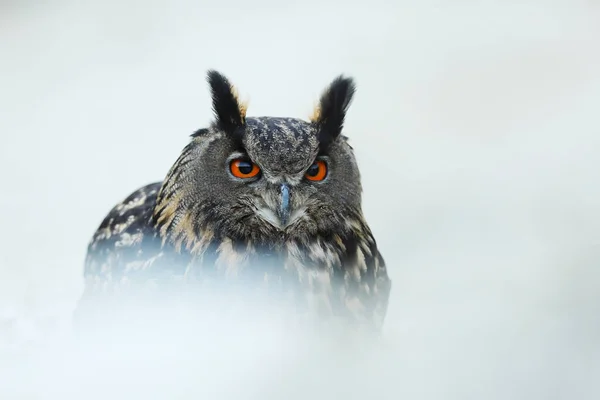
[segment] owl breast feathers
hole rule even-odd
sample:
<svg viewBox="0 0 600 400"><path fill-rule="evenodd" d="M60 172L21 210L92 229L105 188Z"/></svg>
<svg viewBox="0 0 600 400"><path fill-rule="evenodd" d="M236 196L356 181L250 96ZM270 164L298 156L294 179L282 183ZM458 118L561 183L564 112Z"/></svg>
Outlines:
<svg viewBox="0 0 600 400"><path fill-rule="evenodd" d="M86 283L84 297L146 282L162 285L211 281L244 283L249 286L291 294L298 304L318 304L319 315L334 316L380 328L385 317L391 284L385 264L361 209L361 187L359 171L352 149L342 131L345 115L355 91L353 80L340 76L325 90L310 121L291 118L267 117L246 117L246 106L238 100L235 89L223 75L209 70L208 80L211 90L214 119L208 128L195 132L163 180L140 188L111 210L95 233L88 249L84 272Z"/></svg>

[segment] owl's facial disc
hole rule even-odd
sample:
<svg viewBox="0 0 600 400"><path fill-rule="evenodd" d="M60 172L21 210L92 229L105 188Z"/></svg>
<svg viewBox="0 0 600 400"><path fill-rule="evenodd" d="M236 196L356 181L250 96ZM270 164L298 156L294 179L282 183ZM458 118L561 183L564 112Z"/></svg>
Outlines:
<svg viewBox="0 0 600 400"><path fill-rule="evenodd" d="M262 199L262 204L257 206L257 215L266 222L279 229L284 230L303 216L305 212L305 207L294 207L292 199L293 193L293 187L287 183L270 185Z"/></svg>
<svg viewBox="0 0 600 400"><path fill-rule="evenodd" d="M290 218L290 192L289 185L285 184L281 184L280 189L281 195L280 193L281 200L280 198L280 203L278 209L278 216L280 221L283 226L286 226Z"/></svg>
<svg viewBox="0 0 600 400"><path fill-rule="evenodd" d="M280 230L284 230L291 226L297 221L306 215L309 193L315 190L315 185L318 185L328 177L328 158L320 156L316 158L312 164L303 172L293 175L275 177L269 176L265 177L266 186L262 192L262 198L261 205L257 205L257 214L264 220ZM312 189L307 190L306 183L309 182Z"/></svg>

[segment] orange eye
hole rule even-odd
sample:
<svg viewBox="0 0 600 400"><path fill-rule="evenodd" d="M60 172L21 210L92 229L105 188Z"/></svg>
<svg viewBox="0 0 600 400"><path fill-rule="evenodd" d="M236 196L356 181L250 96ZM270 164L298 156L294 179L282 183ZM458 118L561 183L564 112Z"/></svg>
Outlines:
<svg viewBox="0 0 600 400"><path fill-rule="evenodd" d="M313 163L306 172L305 176L308 180L315 181L320 181L324 180L327 175L327 164L323 160L318 160Z"/></svg>
<svg viewBox="0 0 600 400"><path fill-rule="evenodd" d="M260 173L260 168L255 164L249 161L242 159L236 159L231 162L230 167L231 172L235 177L244 179L256 177Z"/></svg>

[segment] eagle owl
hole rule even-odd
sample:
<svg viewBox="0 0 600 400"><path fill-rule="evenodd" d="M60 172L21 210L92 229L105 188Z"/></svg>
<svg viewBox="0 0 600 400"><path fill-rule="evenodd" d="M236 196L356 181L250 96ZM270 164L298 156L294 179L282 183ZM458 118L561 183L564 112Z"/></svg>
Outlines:
<svg viewBox="0 0 600 400"><path fill-rule="evenodd" d="M150 281L158 285L176 282L241 282L252 287L276 289L281 293L292 293L295 304L318 304L319 315L332 316L380 329L385 316L391 284L385 264L361 209L361 185L359 171L353 151L342 131L345 116L356 89L352 78L339 76L324 91L310 121L293 118L271 117L247 117L245 104L238 99L236 90L223 75L211 69L206 76L211 90L214 118L210 126L195 132L163 180L138 189L111 210L93 236L86 257L84 298L120 287Z"/></svg>

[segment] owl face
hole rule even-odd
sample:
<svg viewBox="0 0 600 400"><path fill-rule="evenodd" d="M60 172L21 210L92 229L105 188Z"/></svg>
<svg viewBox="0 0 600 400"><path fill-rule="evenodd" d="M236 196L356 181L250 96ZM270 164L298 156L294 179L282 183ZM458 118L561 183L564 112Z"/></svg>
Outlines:
<svg viewBox="0 0 600 400"><path fill-rule="evenodd" d="M210 231L212 235L240 240L252 240L260 243L319 235L324 236L343 228L348 216L360 214L361 200L360 175L352 149L341 132L345 113L354 92L354 85L350 79L339 77L324 91L312 121L289 118L267 117L246 117L245 107L239 103L234 90L225 77L211 70L208 80L212 90L213 104L216 119L209 129L199 129L166 178L160 197L167 200L172 214L171 226L184 234L198 236ZM158 201L158 214L165 214Z"/></svg>

